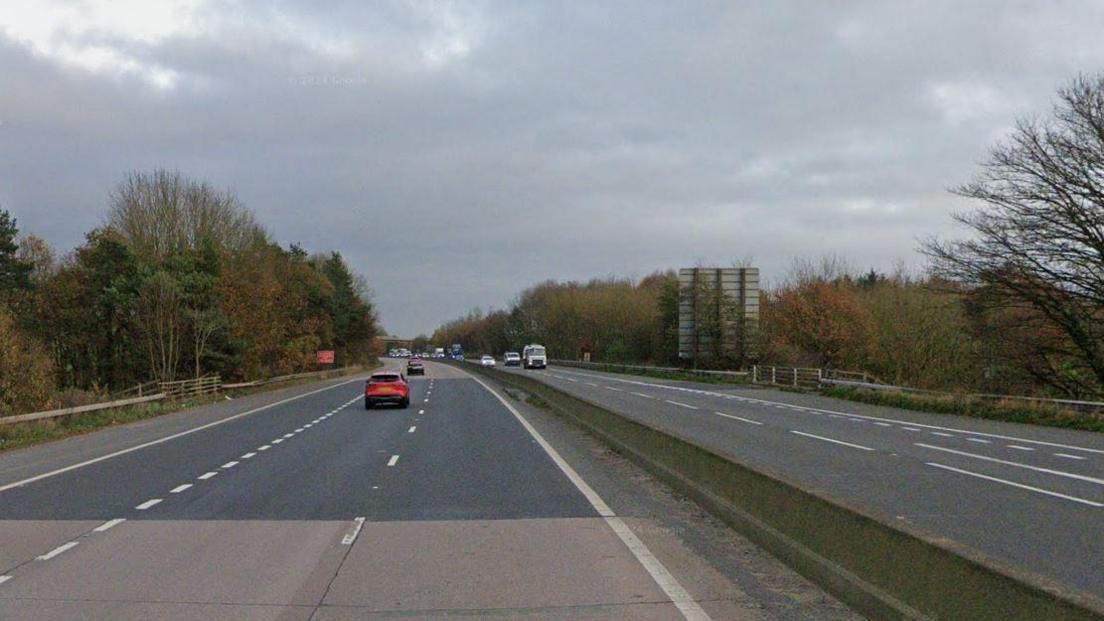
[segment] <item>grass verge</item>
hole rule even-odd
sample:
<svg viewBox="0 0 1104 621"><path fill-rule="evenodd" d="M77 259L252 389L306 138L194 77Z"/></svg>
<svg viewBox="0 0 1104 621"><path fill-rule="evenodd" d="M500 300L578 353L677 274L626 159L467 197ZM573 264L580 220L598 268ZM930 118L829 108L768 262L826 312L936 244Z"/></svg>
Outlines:
<svg viewBox="0 0 1104 621"><path fill-rule="evenodd" d="M26 447L67 437L87 433L112 426L130 423L167 414L211 402L213 398L195 399L167 402L157 402L42 420L0 426L0 452Z"/></svg>
<svg viewBox="0 0 1104 621"><path fill-rule="evenodd" d="M821 391L827 396L870 404L920 411L950 414L1004 421L1099 432L1104 431L1104 415L1086 412L1080 412L1043 404L1027 404L1015 401L997 401L972 398L961 395L921 395L898 392L883 392L836 386Z"/></svg>
<svg viewBox="0 0 1104 621"><path fill-rule="evenodd" d="M205 397L171 401L163 401L59 417L0 426L0 452L27 447L72 436L88 433L113 426L131 423L223 400L226 396L237 397L291 387L371 370L379 365L367 365L344 374L329 376L325 378L305 378L232 390Z"/></svg>

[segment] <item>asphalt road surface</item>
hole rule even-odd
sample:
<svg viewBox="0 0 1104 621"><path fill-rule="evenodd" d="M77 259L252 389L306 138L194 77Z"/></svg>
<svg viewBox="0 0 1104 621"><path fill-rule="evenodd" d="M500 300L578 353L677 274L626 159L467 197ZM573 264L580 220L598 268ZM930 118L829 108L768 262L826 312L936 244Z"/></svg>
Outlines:
<svg viewBox="0 0 1104 621"><path fill-rule="evenodd" d="M671 619L855 618L847 609L673 496L668 498L655 482L571 429L450 367L428 363L428 376L414 379L411 408L363 410L362 377L253 396L0 456L0 619L203 619L325 620L378 618Z"/></svg>
<svg viewBox="0 0 1104 621"><path fill-rule="evenodd" d="M890 520L910 523L928 532L969 546L1004 564L1034 573L1069 588L1104 597L1104 434L922 413L861 404L814 395L666 380L554 366L546 370L501 369L506 372L525 373L560 389L630 417L679 434L731 458L780 474L789 480Z"/></svg>

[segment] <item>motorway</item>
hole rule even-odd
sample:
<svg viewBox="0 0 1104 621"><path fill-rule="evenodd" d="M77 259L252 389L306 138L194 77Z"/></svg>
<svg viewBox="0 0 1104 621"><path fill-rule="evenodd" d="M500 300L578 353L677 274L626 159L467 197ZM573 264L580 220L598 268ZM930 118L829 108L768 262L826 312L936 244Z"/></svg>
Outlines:
<svg viewBox="0 0 1104 621"><path fill-rule="evenodd" d="M613 619L855 619L850 611L618 457L606 453L599 443L552 416L501 394L456 368L429 363L426 378L411 378L413 404L409 409L362 409L362 376L229 400L198 409L0 455L0 619L190 619L325 620L384 618Z"/></svg>
<svg viewBox="0 0 1104 621"><path fill-rule="evenodd" d="M1104 434L907 411L777 390L672 381L554 366L544 371L508 369L504 371L529 375L573 395L680 436L715 451L882 518L885 522L906 524L942 539L967 546L1003 565L1036 574L1060 586L1104 598Z"/></svg>

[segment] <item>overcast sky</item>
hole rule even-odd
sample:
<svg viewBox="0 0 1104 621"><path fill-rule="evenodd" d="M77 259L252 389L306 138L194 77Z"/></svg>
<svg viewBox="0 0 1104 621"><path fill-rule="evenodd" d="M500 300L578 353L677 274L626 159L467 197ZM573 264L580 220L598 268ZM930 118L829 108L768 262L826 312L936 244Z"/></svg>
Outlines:
<svg viewBox="0 0 1104 621"><path fill-rule="evenodd" d="M522 288L545 279L583 279L753 258L768 280L781 278L794 258L838 254L857 268L891 269L896 260L921 267L917 239L955 233L948 214L969 206L945 190L965 180L1018 116L1047 112L1055 89L1078 72L1097 72L1104 66L1103 2L638 2L293 2L4 0L0 18L0 206L16 214L21 228L68 252L103 218L109 190L129 171L165 167L234 190L280 242L341 251L369 280L387 330L409 337L475 307L505 307Z"/></svg>

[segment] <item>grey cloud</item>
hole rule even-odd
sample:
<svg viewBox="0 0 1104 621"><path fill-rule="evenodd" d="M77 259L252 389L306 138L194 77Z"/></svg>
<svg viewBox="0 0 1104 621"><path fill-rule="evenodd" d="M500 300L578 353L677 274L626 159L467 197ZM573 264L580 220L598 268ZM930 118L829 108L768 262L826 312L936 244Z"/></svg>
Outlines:
<svg viewBox="0 0 1104 621"><path fill-rule="evenodd" d="M966 206L944 189L968 179L987 148L1018 115L1045 111L1055 87L1077 72L1097 71L1104 57L1095 26L1103 10L1094 3L739 3L461 3L452 15L435 14L431 3L213 5L195 19L205 27L149 43L96 32L97 39L180 76L175 88L160 92L133 75L99 75L58 64L0 36L0 204L14 211L24 229L67 249L100 220L109 190L127 170L166 166L234 189L281 241L340 250L370 279L387 328L406 335L427 329L474 306L503 306L523 287L546 278L582 278L613 273L642 275L656 269L754 256L768 278L780 276L795 257L837 253L859 267L890 268L898 258L917 266L916 237L953 231L947 214Z"/></svg>

